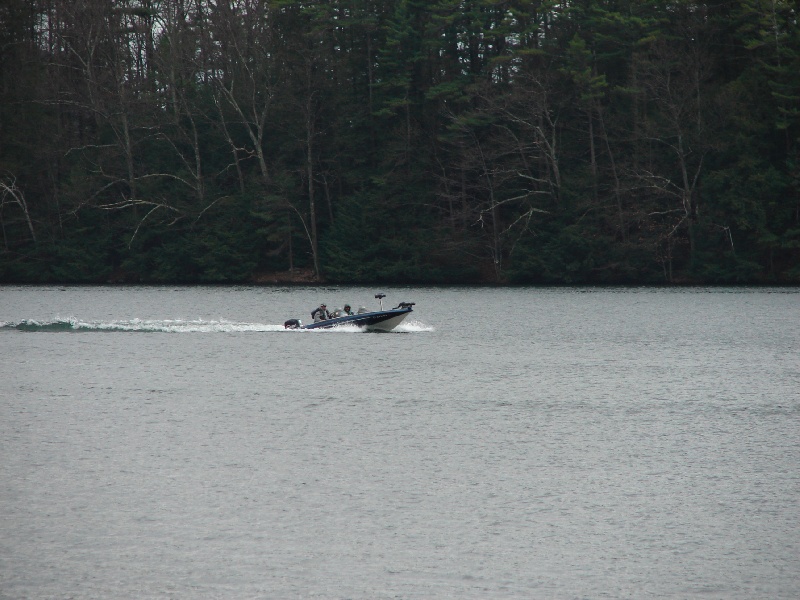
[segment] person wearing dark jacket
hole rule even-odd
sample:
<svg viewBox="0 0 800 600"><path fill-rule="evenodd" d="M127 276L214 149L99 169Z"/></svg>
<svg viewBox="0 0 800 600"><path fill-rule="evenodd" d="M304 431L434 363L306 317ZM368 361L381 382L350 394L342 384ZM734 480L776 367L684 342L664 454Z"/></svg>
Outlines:
<svg viewBox="0 0 800 600"><path fill-rule="evenodd" d="M310 313L315 322L317 322L330 319L331 317L330 313L327 310L326 304L323 303L317 308Z"/></svg>

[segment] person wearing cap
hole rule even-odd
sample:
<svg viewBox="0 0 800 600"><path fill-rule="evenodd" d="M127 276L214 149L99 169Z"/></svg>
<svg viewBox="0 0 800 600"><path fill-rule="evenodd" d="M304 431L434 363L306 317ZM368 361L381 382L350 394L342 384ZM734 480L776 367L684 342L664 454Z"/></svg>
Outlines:
<svg viewBox="0 0 800 600"><path fill-rule="evenodd" d="M311 312L311 315L315 322L326 320L331 318L331 316L327 310L326 304L322 303L318 308Z"/></svg>

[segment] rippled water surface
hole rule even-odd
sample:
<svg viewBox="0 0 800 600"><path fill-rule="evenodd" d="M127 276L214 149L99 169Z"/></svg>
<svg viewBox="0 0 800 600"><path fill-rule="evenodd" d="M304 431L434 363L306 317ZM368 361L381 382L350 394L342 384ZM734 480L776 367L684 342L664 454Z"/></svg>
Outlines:
<svg viewBox="0 0 800 600"><path fill-rule="evenodd" d="M800 597L800 289L589 289L120 287L6 287L0 294L0 598L661 598L792 599ZM408 323L395 333L283 330L283 320L307 315L320 302L377 308L374 291L385 291L389 308L404 300L417 303Z"/></svg>

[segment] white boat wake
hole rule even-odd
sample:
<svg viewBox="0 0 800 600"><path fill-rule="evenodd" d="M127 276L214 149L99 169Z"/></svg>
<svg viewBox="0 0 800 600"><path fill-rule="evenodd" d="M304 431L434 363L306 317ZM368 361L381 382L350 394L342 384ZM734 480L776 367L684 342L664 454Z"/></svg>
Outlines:
<svg viewBox="0 0 800 600"><path fill-rule="evenodd" d="M361 333L365 330L357 326L343 326L330 329L300 330L285 329L284 324L274 324L220 320L195 320L173 319L160 320L150 319L141 319L102 321L86 321L74 317L64 318L57 318L50 320L41 320L27 319L17 322L8 322L0 321L0 331L45 332L131 332L190 333L288 332L299 333L319 333L323 332L354 333ZM396 328L396 332L412 333L433 331L433 328L416 321L411 321Z"/></svg>

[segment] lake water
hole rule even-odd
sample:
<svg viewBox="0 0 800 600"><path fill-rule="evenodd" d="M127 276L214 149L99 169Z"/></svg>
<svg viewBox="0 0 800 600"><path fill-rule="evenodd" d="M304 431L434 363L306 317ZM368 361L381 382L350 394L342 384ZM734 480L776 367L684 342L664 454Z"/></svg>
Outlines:
<svg viewBox="0 0 800 600"><path fill-rule="evenodd" d="M482 598L646 598L795 599L800 597L800 289L589 289L153 287L4 287L0 296L0 598L236 598ZM317 304L377 307L374 292L385 291L388 308L404 300L417 303L408 323L394 333L283 330L284 319L305 318Z"/></svg>

